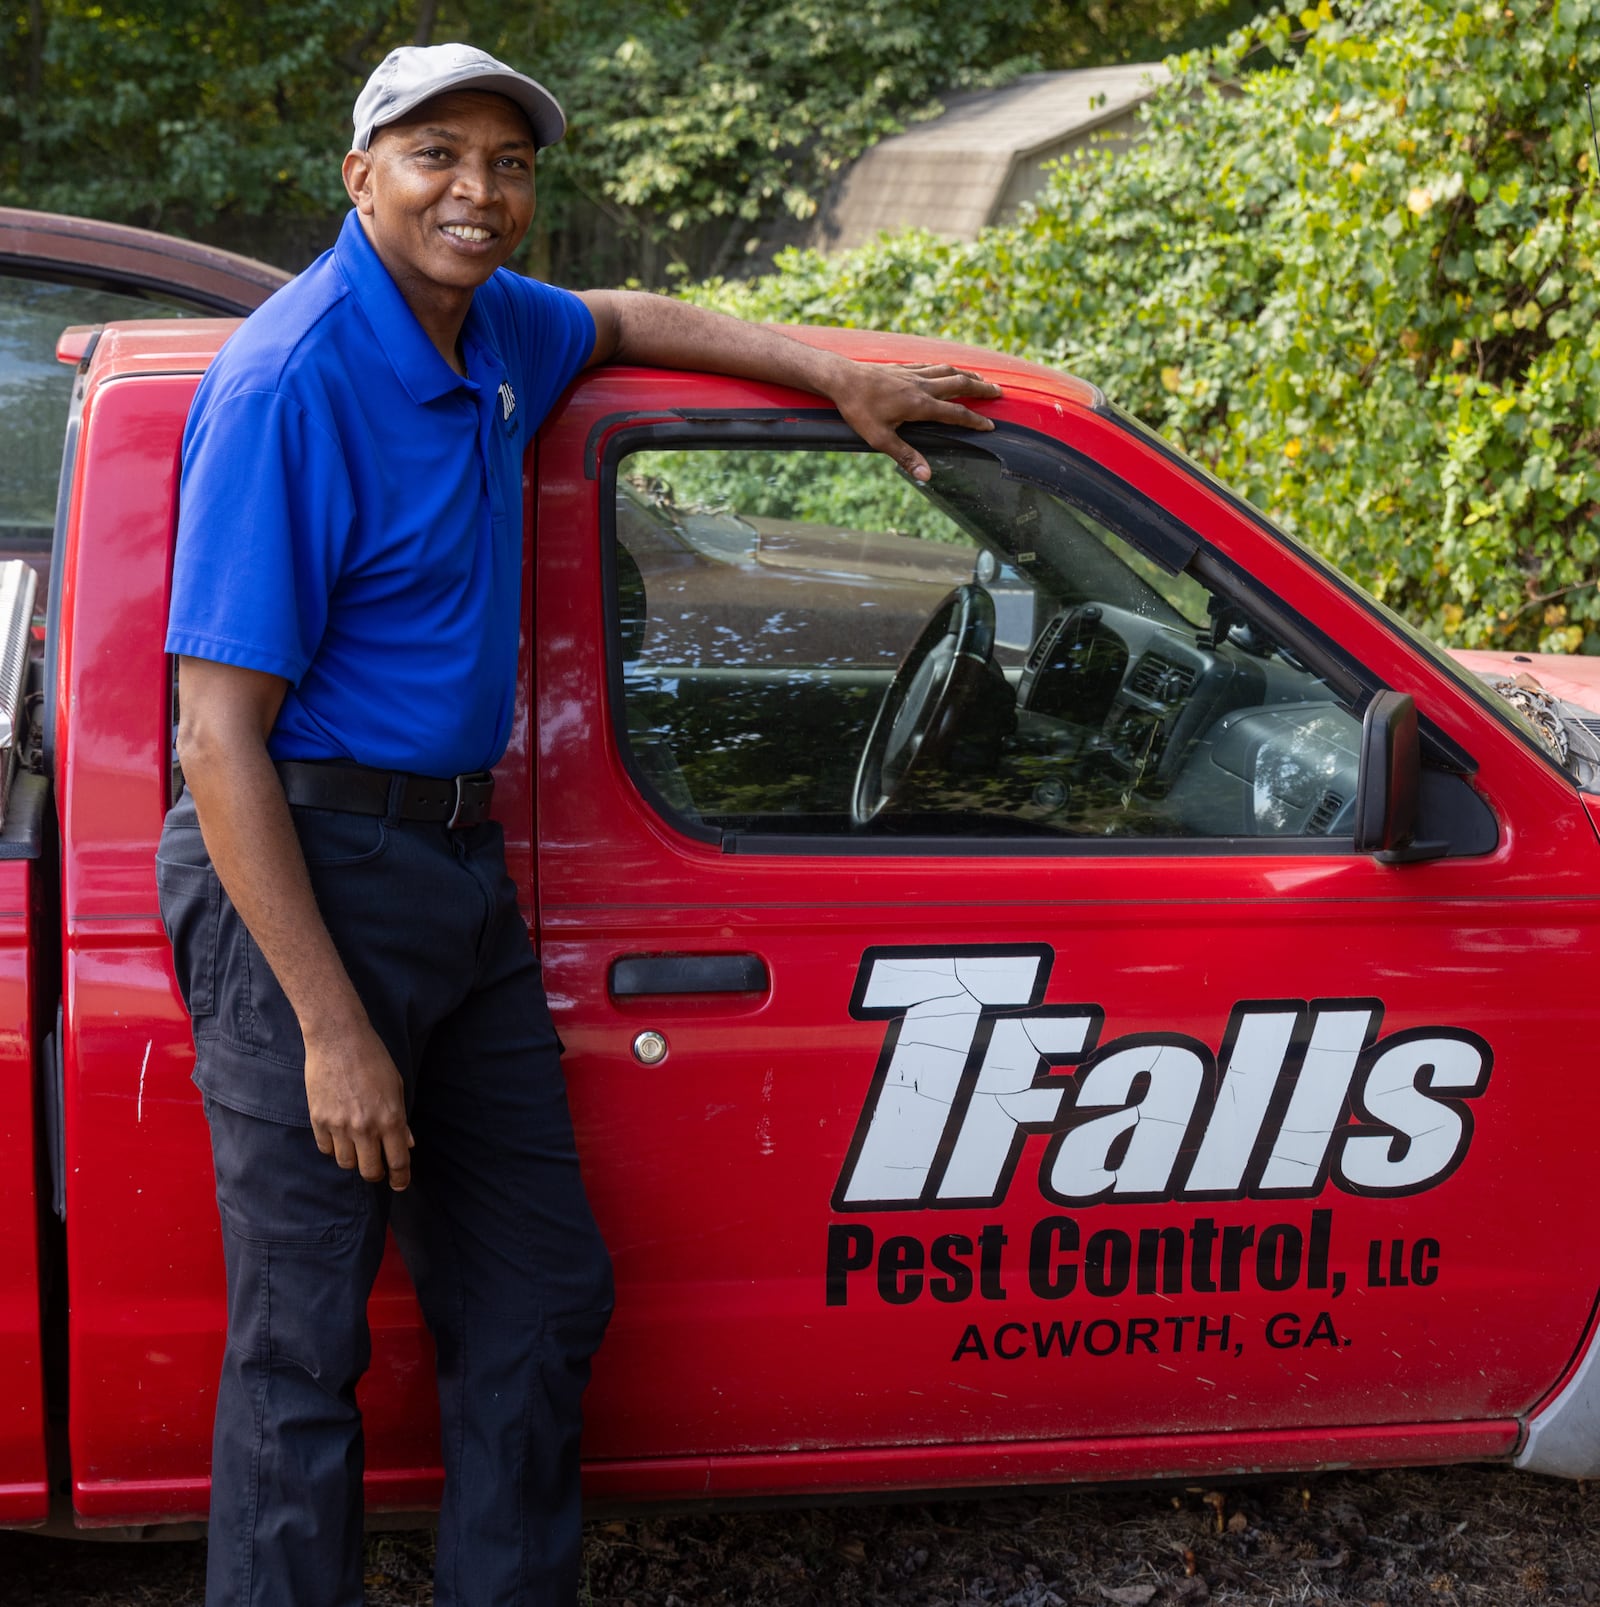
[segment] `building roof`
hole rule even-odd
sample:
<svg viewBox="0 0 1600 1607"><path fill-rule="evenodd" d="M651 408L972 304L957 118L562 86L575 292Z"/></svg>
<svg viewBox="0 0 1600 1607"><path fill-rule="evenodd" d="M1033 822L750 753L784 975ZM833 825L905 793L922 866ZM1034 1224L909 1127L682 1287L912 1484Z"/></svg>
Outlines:
<svg viewBox="0 0 1600 1607"><path fill-rule="evenodd" d="M1097 133L1127 136L1133 132L1135 109L1171 77L1160 62L1027 74L1002 88L948 97L944 113L874 146L848 169L818 228L817 243L831 249L866 243L880 231L920 227L954 238L972 239L982 227L999 219L1042 185L1039 166Z"/></svg>

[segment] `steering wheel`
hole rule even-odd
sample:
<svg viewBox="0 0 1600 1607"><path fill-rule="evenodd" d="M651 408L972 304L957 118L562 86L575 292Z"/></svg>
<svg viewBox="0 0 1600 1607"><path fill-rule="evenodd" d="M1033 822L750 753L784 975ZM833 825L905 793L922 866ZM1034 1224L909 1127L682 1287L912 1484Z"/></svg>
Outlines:
<svg viewBox="0 0 1600 1607"><path fill-rule="evenodd" d="M851 801L852 824L863 828L877 819L901 792L914 769L934 766L947 755L960 728L960 715L973 693L983 684L995 637L995 604L983 587L969 583L956 587L941 601L897 668L878 709L858 763Z"/></svg>

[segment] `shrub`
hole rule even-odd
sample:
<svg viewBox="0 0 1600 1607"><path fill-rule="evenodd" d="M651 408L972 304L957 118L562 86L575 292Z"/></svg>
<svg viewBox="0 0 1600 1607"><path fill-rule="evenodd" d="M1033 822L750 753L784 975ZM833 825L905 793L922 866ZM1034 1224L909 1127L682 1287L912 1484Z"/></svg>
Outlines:
<svg viewBox="0 0 1600 1607"><path fill-rule="evenodd" d="M1059 165L1035 208L968 244L904 235L835 259L789 252L772 276L740 286L714 283L690 293L748 316L940 334L1032 356L1088 377L1441 641L1600 652L1600 388L1600 216L1583 83L1600 69L1600 0L1378 0L1336 7L1325 0L1315 11L1274 13L1213 51L1173 59L1174 83L1148 106L1145 142L1123 155L1097 150Z"/></svg>

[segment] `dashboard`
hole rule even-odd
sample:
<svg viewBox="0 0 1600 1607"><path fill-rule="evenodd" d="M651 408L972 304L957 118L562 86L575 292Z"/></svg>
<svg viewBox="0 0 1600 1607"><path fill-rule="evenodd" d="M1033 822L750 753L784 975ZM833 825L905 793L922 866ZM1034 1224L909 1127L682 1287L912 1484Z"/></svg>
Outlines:
<svg viewBox="0 0 1600 1607"><path fill-rule="evenodd" d="M1030 815L1053 814L1052 824L1075 831L1221 836L1340 836L1352 831L1359 764L1360 722L1318 677L1248 628L1236 627L1214 642L1210 633L1100 603L1064 608L1043 624L1016 681L1017 729L1007 766L1032 786Z"/></svg>

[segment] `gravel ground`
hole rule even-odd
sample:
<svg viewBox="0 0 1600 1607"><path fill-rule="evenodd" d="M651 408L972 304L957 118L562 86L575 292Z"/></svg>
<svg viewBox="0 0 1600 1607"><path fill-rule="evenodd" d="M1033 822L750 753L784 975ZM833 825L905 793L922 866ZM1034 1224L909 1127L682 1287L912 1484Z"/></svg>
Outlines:
<svg viewBox="0 0 1600 1607"><path fill-rule="evenodd" d="M1205 1602L1252 1607L1297 1603L1369 1607L1510 1607L1543 1602L1600 1603L1600 1492L1496 1469L1443 1469L1266 1481L1229 1486L1010 1494L989 1499L597 1521L587 1528L585 1602L598 1607L958 1607L1093 1607ZM204 1554L201 1542L135 1545L76 1542L0 1533L0 1607L183 1607L201 1603ZM425 1531L373 1536L366 1550L369 1607L417 1607L430 1601L431 1535Z"/></svg>

